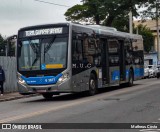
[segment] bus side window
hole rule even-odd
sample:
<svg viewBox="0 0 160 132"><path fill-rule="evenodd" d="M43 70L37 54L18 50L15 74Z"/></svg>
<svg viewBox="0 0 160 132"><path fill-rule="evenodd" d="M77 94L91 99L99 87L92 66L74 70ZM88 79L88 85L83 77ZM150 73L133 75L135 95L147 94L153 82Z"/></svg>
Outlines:
<svg viewBox="0 0 160 132"><path fill-rule="evenodd" d="M127 66L128 65L132 63L133 63L133 59L132 54L133 50L132 52L132 45L130 40L128 39L126 39L124 44L125 48L124 46L125 50L125 57L126 55L125 60L126 58L125 62Z"/></svg>
<svg viewBox="0 0 160 132"><path fill-rule="evenodd" d="M73 60L78 61L82 61L83 57L82 56L82 45L81 40L73 40L72 50L73 56Z"/></svg>
<svg viewBox="0 0 160 132"><path fill-rule="evenodd" d="M144 58L142 57L143 55L143 51L134 51L134 64L137 65L143 65L144 63Z"/></svg>
<svg viewBox="0 0 160 132"><path fill-rule="evenodd" d="M117 40L115 39L109 39L108 41L108 45L109 59L109 65L112 66L118 66L119 64L119 44Z"/></svg>
<svg viewBox="0 0 160 132"><path fill-rule="evenodd" d="M92 64L94 63L94 59L95 49L94 44L94 40L87 36L87 37L84 38L84 42L83 46L84 44L83 49L83 54L86 62Z"/></svg>
<svg viewBox="0 0 160 132"><path fill-rule="evenodd" d="M132 40L133 52L134 60L134 64L137 65L143 65L144 61L143 52L143 41L140 39L136 39L138 40Z"/></svg>
<svg viewBox="0 0 160 132"><path fill-rule="evenodd" d="M92 37L92 36L88 36L84 38L84 42L83 53L84 58L91 64L93 65L95 64L96 66L100 66L101 60L101 47L99 39L95 38Z"/></svg>

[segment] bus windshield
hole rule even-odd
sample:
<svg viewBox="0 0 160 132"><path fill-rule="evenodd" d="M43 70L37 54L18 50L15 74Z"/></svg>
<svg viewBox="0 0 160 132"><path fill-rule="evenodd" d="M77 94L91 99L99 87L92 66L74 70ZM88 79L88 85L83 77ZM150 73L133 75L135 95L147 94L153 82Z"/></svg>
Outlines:
<svg viewBox="0 0 160 132"><path fill-rule="evenodd" d="M21 44L19 49L20 54L18 56L18 67L19 71L23 71L42 70L46 70L55 69L66 68L67 57L67 37L61 37L53 36L55 37L41 38L35 38L20 41Z"/></svg>

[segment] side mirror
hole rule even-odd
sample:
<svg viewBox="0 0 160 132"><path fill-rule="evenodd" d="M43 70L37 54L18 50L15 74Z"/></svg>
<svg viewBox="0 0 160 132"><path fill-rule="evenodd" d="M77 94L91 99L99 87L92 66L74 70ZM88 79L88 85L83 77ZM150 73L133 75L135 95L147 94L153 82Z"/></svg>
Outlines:
<svg viewBox="0 0 160 132"><path fill-rule="evenodd" d="M20 41L18 42L17 51L17 55L18 57L22 55L21 54L22 42Z"/></svg>

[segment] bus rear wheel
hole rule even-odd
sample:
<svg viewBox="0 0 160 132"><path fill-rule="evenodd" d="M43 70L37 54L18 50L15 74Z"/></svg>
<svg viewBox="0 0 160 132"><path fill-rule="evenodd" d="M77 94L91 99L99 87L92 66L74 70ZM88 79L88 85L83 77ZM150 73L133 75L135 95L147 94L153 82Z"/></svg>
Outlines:
<svg viewBox="0 0 160 132"><path fill-rule="evenodd" d="M97 82L96 78L94 74L92 74L90 75L89 86L89 92L88 92L90 96L92 96L96 94L97 92Z"/></svg>
<svg viewBox="0 0 160 132"><path fill-rule="evenodd" d="M48 100L52 99L53 95L52 93L45 93L41 95L43 96L43 97Z"/></svg>

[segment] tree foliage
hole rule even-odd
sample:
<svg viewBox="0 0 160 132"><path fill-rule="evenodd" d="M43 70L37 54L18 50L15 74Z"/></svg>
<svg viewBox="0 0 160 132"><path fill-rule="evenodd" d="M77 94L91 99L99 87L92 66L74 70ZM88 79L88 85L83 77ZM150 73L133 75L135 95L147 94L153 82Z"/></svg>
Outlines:
<svg viewBox="0 0 160 132"><path fill-rule="evenodd" d="M146 53L150 52L154 44L154 37L150 29L146 27L146 24L145 26L141 24L139 26L138 24L137 28L136 28L134 28L134 32L135 34L137 29L138 28L138 32L141 36L142 34L144 47L145 52L148 52Z"/></svg>
<svg viewBox="0 0 160 132"><path fill-rule="evenodd" d="M0 33L0 56L4 56L5 55L5 51L6 43L7 43L3 38Z"/></svg>
<svg viewBox="0 0 160 132"><path fill-rule="evenodd" d="M83 4L81 5L76 5L68 9L65 14L66 18L66 20L74 22L86 22L89 24L102 24L106 26L111 26L116 28L120 31L123 31L128 32L129 30L129 20L128 15L131 10L134 17L142 16L140 17L144 18L150 17L151 18L155 18L155 8L160 9L160 4L157 2L158 0L110 0L83 0ZM143 37L144 41L144 47L146 52L149 52L154 43L153 38L152 31L151 33L150 29L145 26L141 25L138 26L139 32ZM144 8L143 12L138 12L138 9L142 7L144 7Z"/></svg>
<svg viewBox="0 0 160 132"><path fill-rule="evenodd" d="M112 26L116 28L118 31L129 32L129 22L128 15L124 16L120 15L121 16L115 17L117 18L113 21Z"/></svg>
<svg viewBox="0 0 160 132"><path fill-rule="evenodd" d="M98 0L84 0L84 4L82 5L76 5L68 9L66 13L65 12L66 20L74 22L84 22L93 23L100 24L100 21L105 19L106 15L106 13L104 13L104 8L102 7L101 6L102 3Z"/></svg>
<svg viewBox="0 0 160 132"><path fill-rule="evenodd" d="M140 12L141 18L144 20L148 18L150 18L155 19L160 17L160 13L159 15L160 9L160 1L158 0L148 0L144 5L143 3L144 10Z"/></svg>
<svg viewBox="0 0 160 132"><path fill-rule="evenodd" d="M133 12L134 16L138 16L139 15L137 11L136 5L137 3L140 7L141 6L148 0L83 0L83 4L81 5L76 5L68 9L65 14L66 18L66 20L74 22L86 22L90 23L103 24L107 26L112 26L114 21L119 20L117 19L122 18L128 16L128 14L131 10Z"/></svg>

